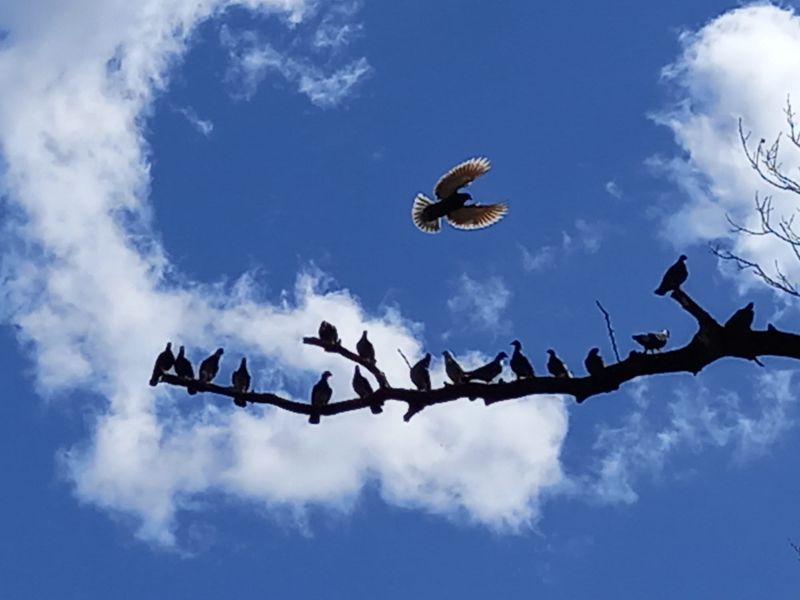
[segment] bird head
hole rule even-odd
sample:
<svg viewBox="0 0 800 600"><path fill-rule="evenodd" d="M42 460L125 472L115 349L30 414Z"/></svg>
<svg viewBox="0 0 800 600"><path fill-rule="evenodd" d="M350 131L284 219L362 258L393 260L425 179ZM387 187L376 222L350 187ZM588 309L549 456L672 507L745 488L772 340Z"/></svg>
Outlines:
<svg viewBox="0 0 800 600"><path fill-rule="evenodd" d="M746 307L749 310L753 310L754 306L754 302L749 302Z"/></svg>
<svg viewBox="0 0 800 600"><path fill-rule="evenodd" d="M685 255L683 254L679 256L679 261L683 262L687 260L689 258Z"/></svg>
<svg viewBox="0 0 800 600"><path fill-rule="evenodd" d="M432 357L430 353L426 353L423 359L425 366L429 366L431 362L431 359Z"/></svg>
<svg viewBox="0 0 800 600"><path fill-rule="evenodd" d="M165 351L171 351L171 342L167 342L166 346Z"/></svg>
<svg viewBox="0 0 800 600"><path fill-rule="evenodd" d="M222 356L224 352L224 349L222 348L218 348L215 352L214 354L218 357Z"/></svg>
<svg viewBox="0 0 800 600"><path fill-rule="evenodd" d="M356 365L355 368L355 373L360 375L360 369L358 365Z"/></svg>
<svg viewBox="0 0 800 600"><path fill-rule="evenodd" d="M331 372L326 370L322 375L321 377L323 380L327 380L328 378L332 376L332 374Z"/></svg>
<svg viewBox="0 0 800 600"><path fill-rule="evenodd" d="M513 346L514 346L516 350L520 350L521 348L521 343L520 341L515 339L509 344Z"/></svg>
<svg viewBox="0 0 800 600"><path fill-rule="evenodd" d="M594 347L590 349L589 354L592 355L597 355L599 352L599 348L595 347Z"/></svg>
<svg viewBox="0 0 800 600"><path fill-rule="evenodd" d="M508 357L508 356L505 352L501 352L499 353L498 353L495 359L495 361L500 362L504 359Z"/></svg>
<svg viewBox="0 0 800 600"><path fill-rule="evenodd" d="M661 332L661 333L664 337L669 338L670 333L668 329L663 329Z"/></svg>
<svg viewBox="0 0 800 600"><path fill-rule="evenodd" d="M447 360L452 358L452 356L449 351L446 350L442 352L442 356Z"/></svg>
<svg viewBox="0 0 800 600"><path fill-rule="evenodd" d="M185 353L184 347L182 344L179 348L179 356L184 356L184 351Z"/></svg>
<svg viewBox="0 0 800 600"><path fill-rule="evenodd" d="M548 349L547 352L550 356L555 356L555 351L552 349Z"/></svg>
<svg viewBox="0 0 800 600"><path fill-rule="evenodd" d="M240 365L240 368L246 368L246 357L242 357Z"/></svg>
<svg viewBox="0 0 800 600"><path fill-rule="evenodd" d="M366 339L367 337L367 330L364 330L362 334L362 339Z"/></svg>

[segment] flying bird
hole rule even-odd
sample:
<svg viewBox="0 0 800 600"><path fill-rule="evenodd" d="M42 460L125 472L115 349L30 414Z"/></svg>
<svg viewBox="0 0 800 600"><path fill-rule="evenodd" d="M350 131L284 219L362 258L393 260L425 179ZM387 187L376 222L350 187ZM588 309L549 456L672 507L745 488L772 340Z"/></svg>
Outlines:
<svg viewBox="0 0 800 600"><path fill-rule="evenodd" d="M517 340L515 340L510 343L514 348L509 364L517 379L530 378L535 376L533 367L527 357L521 351L522 344Z"/></svg>
<svg viewBox="0 0 800 600"><path fill-rule="evenodd" d="M251 377L247 368L246 357L242 357L239 368L232 373L232 382L234 390L241 392L246 393L250 390ZM238 407L246 407L246 401L240 397L235 397L234 402Z"/></svg>
<svg viewBox="0 0 800 600"><path fill-rule="evenodd" d="M441 228L441 219L445 218L454 228L468 230L487 227L499 221L508 212L508 206L504 203L483 205L478 203L466 204L472 198L470 194L459 190L490 170L491 164L487 158L472 158L457 165L440 178L434 189L434 194L438 201L435 202L421 193L417 194L412 206L412 218L415 225L425 233L438 233Z"/></svg>
<svg viewBox="0 0 800 600"><path fill-rule="evenodd" d="M180 346L178 355L175 359L174 366L175 371L178 376L185 379L194 380L194 370L192 365L188 358L186 358L184 346ZM190 395L193 395L197 393L193 387L189 386L187 390Z"/></svg>
<svg viewBox="0 0 800 600"><path fill-rule="evenodd" d="M555 377L562 378L571 378L572 376L567 366L556 354L554 350L548 349L549 358L547 362L547 368L549 373Z"/></svg>
<svg viewBox="0 0 800 600"><path fill-rule="evenodd" d="M492 361L474 370L465 373L465 381L477 380L489 383L502 372L502 362L508 355L504 352L499 352Z"/></svg>
<svg viewBox="0 0 800 600"><path fill-rule="evenodd" d="M201 362L198 373L198 378L200 382L209 383L215 378L219 370L219 362L221 357L224 352L223 348L218 348L214 353Z"/></svg>
<svg viewBox="0 0 800 600"><path fill-rule="evenodd" d="M752 326L754 318L754 302L749 302L746 306L736 311L724 324L725 329L736 331L743 331L750 330Z"/></svg>
<svg viewBox="0 0 800 600"><path fill-rule="evenodd" d="M372 395L374 391L368 379L361 374L359 366L356 364L352 381L352 386L359 398L364 399ZM382 409L380 403L370 404L370 409L373 414L378 414L382 413Z"/></svg>
<svg viewBox="0 0 800 600"><path fill-rule="evenodd" d="M336 327L330 323L323 320L319 326L318 335L319 339L326 345L339 345L340 341Z"/></svg>
<svg viewBox="0 0 800 600"><path fill-rule="evenodd" d="M655 291L655 294L662 296L666 295L668 292L678 290L683 283L688 279L688 270L685 263L687 259L687 255L681 255L678 259L665 273L659 286Z"/></svg>
<svg viewBox="0 0 800 600"><path fill-rule="evenodd" d="M454 384L460 384L466 382L464 370L454 358L449 351L443 351L443 355L445 364L445 371L447 375Z"/></svg>
<svg viewBox="0 0 800 600"><path fill-rule="evenodd" d="M332 395L332 390L327 380L333 374L329 371L325 371L321 376L320 380L313 386L311 396L311 403L312 407L321 407L328 404ZM309 423L314 424L320 424L320 417L319 413L312 413L309 418Z"/></svg>
<svg viewBox="0 0 800 600"><path fill-rule="evenodd" d="M162 374L168 371L173 367L175 360L171 347L171 342L167 342L165 349L157 357L153 369L152 375L148 385L153 386L157 386Z"/></svg>
<svg viewBox="0 0 800 600"><path fill-rule="evenodd" d="M653 332L633 335L632 339L642 346L646 352L656 352L665 346L669 338L669 331L665 329L659 332Z"/></svg>
<svg viewBox="0 0 800 600"><path fill-rule="evenodd" d="M431 353L426 353L424 357L410 368L410 377L412 382L419 391L430 391L431 387L431 383L429 369L431 361Z"/></svg>
<svg viewBox="0 0 800 600"><path fill-rule="evenodd" d="M361 337L357 343L356 348L359 357L370 363L374 364L376 361L374 347L367 337L367 331L364 330Z"/></svg>
<svg viewBox="0 0 800 600"><path fill-rule="evenodd" d="M604 362L599 353L599 348L593 347L589 352L584 362L587 372L592 376L596 376L601 375L605 368Z"/></svg>

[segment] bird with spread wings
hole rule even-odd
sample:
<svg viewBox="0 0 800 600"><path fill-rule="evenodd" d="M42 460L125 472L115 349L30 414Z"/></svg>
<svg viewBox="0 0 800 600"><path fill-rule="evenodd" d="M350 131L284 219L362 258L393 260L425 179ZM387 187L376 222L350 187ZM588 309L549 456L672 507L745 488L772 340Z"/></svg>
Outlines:
<svg viewBox="0 0 800 600"><path fill-rule="evenodd" d="M470 194L459 190L471 184L476 178L490 171L491 163L486 157L468 159L454 167L439 179L434 189L434 194L438 201L434 201L421 193L417 194L412 207L412 218L415 225L421 230L427 233L438 233L441 228L441 219L445 218L454 228L468 230L485 228L499 221L508 211L507 203L499 203L484 205L476 203L466 204L473 198Z"/></svg>

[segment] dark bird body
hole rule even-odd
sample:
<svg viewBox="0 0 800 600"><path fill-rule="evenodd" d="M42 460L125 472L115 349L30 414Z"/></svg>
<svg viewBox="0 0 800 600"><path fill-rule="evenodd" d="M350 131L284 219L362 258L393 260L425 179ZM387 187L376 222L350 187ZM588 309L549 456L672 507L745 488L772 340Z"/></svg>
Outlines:
<svg viewBox="0 0 800 600"><path fill-rule="evenodd" d="M250 390L251 377L247 368L246 359L244 356L241 360L239 368L232 373L232 382L233 388L237 391L245 393ZM234 402L237 406L244 407L246 406L246 401L239 397L234 398Z"/></svg>
<svg viewBox="0 0 800 600"><path fill-rule="evenodd" d="M368 379L361 374L359 366L356 364L352 381L352 386L355 392L362 400L372 395L374 391ZM380 403L370 404L370 409L373 414L378 414L382 413L382 409Z"/></svg>
<svg viewBox="0 0 800 600"><path fill-rule="evenodd" d="M596 376L601 375L605 368L604 362L599 353L599 348L594 347L590 350L584 362L587 372L592 376Z"/></svg>
<svg viewBox="0 0 800 600"><path fill-rule="evenodd" d="M658 351L666 345L669 338L669 331L665 329L663 331L632 335L632 339L642 346L646 352L644 353Z"/></svg>
<svg viewBox="0 0 800 600"><path fill-rule="evenodd" d="M152 386L157 386L162 374L170 370L173 366L175 362L175 358L171 348L171 342L168 342L164 350L158 355L154 365L153 370L149 384Z"/></svg>
<svg viewBox="0 0 800 600"><path fill-rule="evenodd" d="M511 344L514 348L510 360L510 366L517 379L531 378L535 376L534 370L528 358L521 351L522 344L518 340L514 340Z"/></svg>
<svg viewBox="0 0 800 600"><path fill-rule="evenodd" d="M332 372L326 371L321 375L320 380L313 386L311 396L311 405L318 408L328 404L332 395L332 390L327 380L332 376ZM309 418L309 423L314 424L318 424L320 421L320 416L318 413L314 414L312 413Z"/></svg>
<svg viewBox="0 0 800 600"><path fill-rule="evenodd" d="M751 329L754 318L754 303L750 302L744 307L736 311L724 324L725 329L735 331L746 331Z"/></svg>
<svg viewBox="0 0 800 600"><path fill-rule="evenodd" d="M435 202L421 193L417 195L412 206L412 220L418 228L427 233L438 233L441 228L441 219L445 218L453 227L460 229L478 229L497 223L507 212L508 208L505 202L487 205L466 203L471 200L471 195L459 190L490 170L491 164L487 158L473 158L459 164L440 178L434 189L434 194L438 201Z"/></svg>
<svg viewBox="0 0 800 600"><path fill-rule="evenodd" d="M549 355L547 366L548 372L555 377L564 378L569 378L572 376L566 365L556 354L554 350L550 349L546 351Z"/></svg>
<svg viewBox="0 0 800 600"><path fill-rule="evenodd" d="M431 354L427 352L424 357L410 368L410 377L412 382L419 391L430 391L431 387L431 383L429 369L431 361Z"/></svg>
<svg viewBox="0 0 800 600"><path fill-rule="evenodd" d="M444 351L443 354L445 365L445 372L454 384L460 384L465 382L465 374L463 369L460 365L454 358L449 351Z"/></svg>
<svg viewBox="0 0 800 600"><path fill-rule="evenodd" d="M376 361L374 347L367 337L367 331L365 330L357 343L356 348L359 357L370 363L374 364Z"/></svg>
<svg viewBox="0 0 800 600"><path fill-rule="evenodd" d="M688 279L688 270L685 263L687 259L686 255L681 255L677 261L666 271L658 288L655 290L655 294L663 296L672 291L678 290L683 283Z"/></svg>
<svg viewBox="0 0 800 600"><path fill-rule="evenodd" d="M327 321L322 321L319 327L318 334L319 339L326 345L339 345L340 341L336 327Z"/></svg>
<svg viewBox="0 0 800 600"><path fill-rule="evenodd" d="M220 359L224 351L222 348L218 348L214 353L201 362L198 373L198 378L200 382L209 383L215 378L219 370L219 365Z"/></svg>
<svg viewBox="0 0 800 600"><path fill-rule="evenodd" d="M505 352L500 352L492 361L480 367L464 374L466 381L477 380L489 383L502 372L502 360L508 357Z"/></svg>
<svg viewBox="0 0 800 600"><path fill-rule="evenodd" d="M188 358L186 358L184 346L179 346L179 352L174 363L174 367L176 374L180 377L185 379L194 380L194 370L192 365ZM196 394L196 390L189 386L187 389L188 393L192 395Z"/></svg>

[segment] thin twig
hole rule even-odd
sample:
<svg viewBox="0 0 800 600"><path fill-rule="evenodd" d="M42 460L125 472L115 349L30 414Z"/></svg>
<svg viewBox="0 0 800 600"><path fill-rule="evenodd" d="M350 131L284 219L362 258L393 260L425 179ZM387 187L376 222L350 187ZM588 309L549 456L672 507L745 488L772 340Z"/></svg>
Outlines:
<svg viewBox="0 0 800 600"><path fill-rule="evenodd" d="M596 300L596 304L604 316L607 327L608 333L617 362L620 362L621 360L615 338L615 334L610 318L609 314L598 300Z"/></svg>

